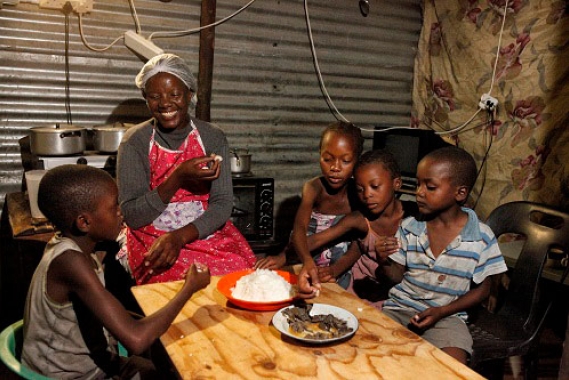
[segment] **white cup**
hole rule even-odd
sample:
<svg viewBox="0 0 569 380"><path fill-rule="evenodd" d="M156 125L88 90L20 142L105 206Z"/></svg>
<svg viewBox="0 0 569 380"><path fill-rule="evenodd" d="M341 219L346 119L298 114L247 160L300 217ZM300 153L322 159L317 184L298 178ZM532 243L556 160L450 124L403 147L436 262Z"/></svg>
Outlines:
<svg viewBox="0 0 569 380"><path fill-rule="evenodd" d="M37 219L46 219L45 215L39 210L38 203L38 191L40 182L42 178L48 170L32 170L30 171L26 171L25 174L26 184L28 193L30 208L32 218Z"/></svg>

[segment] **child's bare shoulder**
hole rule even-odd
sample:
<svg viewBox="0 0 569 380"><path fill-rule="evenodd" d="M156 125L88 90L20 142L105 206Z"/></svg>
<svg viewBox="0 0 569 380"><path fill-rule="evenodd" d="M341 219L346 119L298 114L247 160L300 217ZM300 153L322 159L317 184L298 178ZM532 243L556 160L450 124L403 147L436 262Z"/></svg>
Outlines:
<svg viewBox="0 0 569 380"><path fill-rule="evenodd" d="M303 188L303 197L310 196L314 198L316 198L321 195L324 190L324 188L322 184L321 177L314 177L305 182Z"/></svg>

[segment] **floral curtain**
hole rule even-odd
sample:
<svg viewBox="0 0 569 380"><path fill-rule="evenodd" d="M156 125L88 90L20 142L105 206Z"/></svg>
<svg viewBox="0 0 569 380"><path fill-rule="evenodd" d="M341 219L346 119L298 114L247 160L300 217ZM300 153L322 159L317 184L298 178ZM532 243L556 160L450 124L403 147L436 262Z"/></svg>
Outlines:
<svg viewBox="0 0 569 380"><path fill-rule="evenodd" d="M430 128L471 153L477 161L480 173L469 203L483 219L499 204L517 200L526 200L549 204L569 211L569 2L545 0L462 0L454 1L424 0L424 21L416 61L413 97L414 106L411 124L421 128ZM481 109L479 103L483 94L488 94L498 102L496 109Z"/></svg>

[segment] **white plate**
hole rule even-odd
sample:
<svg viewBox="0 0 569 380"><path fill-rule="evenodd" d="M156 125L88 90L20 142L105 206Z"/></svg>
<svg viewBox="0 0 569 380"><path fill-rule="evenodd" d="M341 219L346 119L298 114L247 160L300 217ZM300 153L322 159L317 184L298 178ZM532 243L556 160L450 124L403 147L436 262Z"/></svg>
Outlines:
<svg viewBox="0 0 569 380"><path fill-rule="evenodd" d="M297 340L312 344L325 344L341 340L344 340L354 335L359 326L358 319L353 314L346 310L335 306L315 303L310 311L310 315L331 314L335 317L343 320L347 322L347 326L352 329L352 331L343 336L319 340L302 338L290 332L287 318L282 312L288 309L296 306L293 305L282 308L276 312L272 319L272 322L276 329L286 336L293 338Z"/></svg>

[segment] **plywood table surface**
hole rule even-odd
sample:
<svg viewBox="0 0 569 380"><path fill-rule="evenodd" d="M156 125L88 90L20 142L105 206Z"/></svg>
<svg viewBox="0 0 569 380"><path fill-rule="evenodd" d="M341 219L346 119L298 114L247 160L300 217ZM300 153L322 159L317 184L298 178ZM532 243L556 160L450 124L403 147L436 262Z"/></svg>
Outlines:
<svg viewBox="0 0 569 380"><path fill-rule="evenodd" d="M195 294L185 306L161 340L182 379L392 379L396 380L409 379L482 379L482 377L375 309L335 284L324 284L320 296L310 302L334 305L348 310L359 319L359 329L351 339L339 343L324 345L309 345L282 335L270 322L275 311L264 312L243 310L231 305L217 289L218 277L212 277L212 282L207 288ZM137 286L132 288L135 297L146 315L153 313L171 299L181 286L181 282Z"/></svg>

